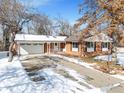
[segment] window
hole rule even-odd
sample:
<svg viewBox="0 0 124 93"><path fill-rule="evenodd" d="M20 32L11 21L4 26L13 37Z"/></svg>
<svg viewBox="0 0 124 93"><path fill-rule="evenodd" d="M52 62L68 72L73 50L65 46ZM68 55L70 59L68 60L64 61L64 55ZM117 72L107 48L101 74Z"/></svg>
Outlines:
<svg viewBox="0 0 124 93"><path fill-rule="evenodd" d="M77 42L73 42L72 44L72 48L78 48L78 43Z"/></svg>
<svg viewBox="0 0 124 93"><path fill-rule="evenodd" d="M106 42L107 43L102 43L102 48L108 48L108 43Z"/></svg>
<svg viewBox="0 0 124 93"><path fill-rule="evenodd" d="M26 45L32 45L30 43L26 43Z"/></svg>
<svg viewBox="0 0 124 93"><path fill-rule="evenodd" d="M21 43L20 45L25 45L25 43Z"/></svg>
<svg viewBox="0 0 124 93"><path fill-rule="evenodd" d="M76 42L72 42L72 51L77 52L78 52L78 43Z"/></svg>
<svg viewBox="0 0 124 93"><path fill-rule="evenodd" d="M40 45L44 45L41 43L37 44Z"/></svg>
<svg viewBox="0 0 124 93"><path fill-rule="evenodd" d="M33 45L38 45L38 43L33 43Z"/></svg>
<svg viewBox="0 0 124 93"><path fill-rule="evenodd" d="M102 44L102 51L108 51L109 47L109 43L105 42L103 43Z"/></svg>
<svg viewBox="0 0 124 93"><path fill-rule="evenodd" d="M55 43L55 46L57 46L57 43Z"/></svg>
<svg viewBox="0 0 124 93"><path fill-rule="evenodd" d="M95 50L95 43L93 42L88 42L86 43L87 47L87 52L94 52Z"/></svg>
<svg viewBox="0 0 124 93"><path fill-rule="evenodd" d="M31 43L22 43L19 45L31 45Z"/></svg>
<svg viewBox="0 0 124 93"><path fill-rule="evenodd" d="M94 43L92 42L87 42L87 48L94 48Z"/></svg>

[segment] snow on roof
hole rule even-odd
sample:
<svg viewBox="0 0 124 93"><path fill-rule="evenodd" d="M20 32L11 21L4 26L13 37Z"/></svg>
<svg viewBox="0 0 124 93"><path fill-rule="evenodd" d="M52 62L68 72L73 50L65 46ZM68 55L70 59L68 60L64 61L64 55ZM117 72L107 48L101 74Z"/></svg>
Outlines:
<svg viewBox="0 0 124 93"><path fill-rule="evenodd" d="M91 42L113 42L112 38L109 37L109 36L104 33L100 33L98 34L85 39L84 41Z"/></svg>
<svg viewBox="0 0 124 93"><path fill-rule="evenodd" d="M15 40L18 41L33 41L38 42L36 41L41 42L53 42L51 41L60 42L64 42L66 37L67 36L53 36L41 35L37 35L23 34L16 34Z"/></svg>

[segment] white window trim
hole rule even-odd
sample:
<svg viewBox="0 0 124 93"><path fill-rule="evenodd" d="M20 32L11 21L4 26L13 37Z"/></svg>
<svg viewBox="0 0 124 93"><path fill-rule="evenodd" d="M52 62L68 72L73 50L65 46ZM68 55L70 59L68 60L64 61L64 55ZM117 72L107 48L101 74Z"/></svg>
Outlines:
<svg viewBox="0 0 124 93"><path fill-rule="evenodd" d="M102 48L102 51L108 51L108 48Z"/></svg>
<svg viewBox="0 0 124 93"><path fill-rule="evenodd" d="M94 52L95 49L93 48L87 48L87 52Z"/></svg>
<svg viewBox="0 0 124 93"><path fill-rule="evenodd" d="M102 51L108 51L109 47L108 49L109 46L108 45L109 45L107 41L106 43L107 43L107 47L103 48L103 44L102 47ZM103 43L105 43L104 41Z"/></svg>
<svg viewBox="0 0 124 93"><path fill-rule="evenodd" d="M89 46L91 47L87 47L87 52L94 52L95 51L94 47L95 49L95 44L96 43L92 42L93 43L93 47ZM90 43L91 43L91 42L90 41Z"/></svg>
<svg viewBox="0 0 124 93"><path fill-rule="evenodd" d="M78 52L78 48L72 48L72 51Z"/></svg>
<svg viewBox="0 0 124 93"><path fill-rule="evenodd" d="M78 52L78 50L79 44L77 48L73 47L73 43L77 43L78 45L78 42L72 42L72 51L77 52Z"/></svg>
<svg viewBox="0 0 124 93"><path fill-rule="evenodd" d="M63 52L66 52L66 48L63 48Z"/></svg>

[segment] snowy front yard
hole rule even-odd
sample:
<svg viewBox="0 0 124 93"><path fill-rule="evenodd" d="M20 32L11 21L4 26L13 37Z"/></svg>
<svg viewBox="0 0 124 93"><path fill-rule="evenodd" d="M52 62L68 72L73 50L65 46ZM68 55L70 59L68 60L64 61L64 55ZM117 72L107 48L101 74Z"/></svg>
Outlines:
<svg viewBox="0 0 124 93"><path fill-rule="evenodd" d="M45 57L26 59L21 61L21 63L16 57L12 63L8 63L6 58L0 60L0 93L107 93L106 91L110 89L107 87L108 86L99 88L92 85L87 82L88 81L92 81L93 79L88 76L79 74L78 72L73 69L66 67L61 63L60 64L61 59L58 59L54 57L46 57L45 55Z"/></svg>
<svg viewBox="0 0 124 93"><path fill-rule="evenodd" d="M8 63L7 60L7 58L3 58L5 59L1 59L0 62L0 93L36 93L35 83L34 85L33 82L31 82L23 69L23 67L21 65L19 60L17 59L13 59L15 60L11 63Z"/></svg>

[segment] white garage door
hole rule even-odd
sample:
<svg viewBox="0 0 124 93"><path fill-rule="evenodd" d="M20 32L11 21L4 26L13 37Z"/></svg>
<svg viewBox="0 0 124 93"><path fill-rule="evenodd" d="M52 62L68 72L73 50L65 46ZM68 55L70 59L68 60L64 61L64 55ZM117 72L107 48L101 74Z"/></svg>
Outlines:
<svg viewBox="0 0 124 93"><path fill-rule="evenodd" d="M23 54L39 54L44 53L44 44L40 44L34 43L36 44L21 44L20 53Z"/></svg>

